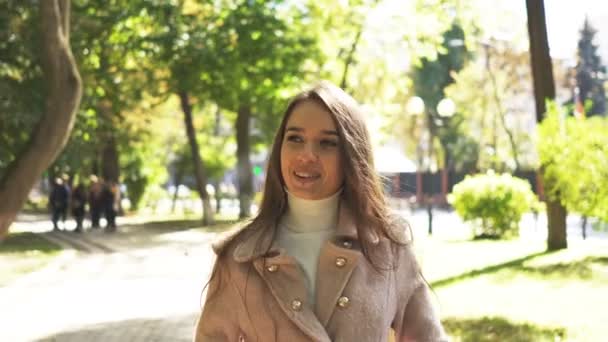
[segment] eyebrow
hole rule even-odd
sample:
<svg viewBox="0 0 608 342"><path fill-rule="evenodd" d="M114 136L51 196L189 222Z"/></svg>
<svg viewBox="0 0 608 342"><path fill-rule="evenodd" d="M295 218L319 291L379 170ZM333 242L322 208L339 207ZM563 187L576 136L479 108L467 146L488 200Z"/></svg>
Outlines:
<svg viewBox="0 0 608 342"><path fill-rule="evenodd" d="M291 132L289 131L298 132L303 132L304 130L303 128L294 126L289 126L291 127L287 127L286 132ZM338 132L334 130L321 130L322 133L328 135L338 136Z"/></svg>

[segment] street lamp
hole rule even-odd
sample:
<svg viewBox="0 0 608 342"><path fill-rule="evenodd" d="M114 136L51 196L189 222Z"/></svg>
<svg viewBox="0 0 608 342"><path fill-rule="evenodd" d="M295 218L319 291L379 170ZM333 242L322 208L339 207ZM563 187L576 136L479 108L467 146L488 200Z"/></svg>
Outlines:
<svg viewBox="0 0 608 342"><path fill-rule="evenodd" d="M437 111L440 117L444 118L448 118L454 115L455 111L455 103L449 98L444 98L438 103L437 107Z"/></svg>
<svg viewBox="0 0 608 342"><path fill-rule="evenodd" d="M437 104L437 112L441 118L447 120L453 116L456 110L455 103L449 98L444 98ZM444 146L444 161L442 170L441 174L442 180L441 178L442 196L447 197L449 183L447 150L446 152Z"/></svg>
<svg viewBox="0 0 608 342"><path fill-rule="evenodd" d="M455 103L449 98L444 98L438 102L436 109L439 118L433 118L431 114L426 117L428 121L428 154L429 172L432 158L432 149L434 137L432 128L433 124L439 126L443 125L443 121L448 119L453 116L456 110ZM417 171L417 201L420 203L425 202L428 216L428 233L432 236L433 226L433 197L425 198L423 186L423 177L421 171L422 163L419 163ZM423 99L417 96L410 98L406 105L407 112L413 115L418 116L425 112L425 104ZM448 182L447 164L443 166L441 183L442 195L447 194Z"/></svg>
<svg viewBox="0 0 608 342"><path fill-rule="evenodd" d="M416 152L418 161L416 169L416 199L417 203L422 203L424 194L422 184L423 186L423 180L422 176L421 169L424 163L421 146L423 142L423 136L421 132L419 143L416 148ZM409 99L406 105L406 111L410 114L416 117L416 126L422 126L422 122L421 117L425 110L425 105L423 99L417 96L414 96Z"/></svg>
<svg viewBox="0 0 608 342"><path fill-rule="evenodd" d="M415 97L410 98L406 105L406 110L410 113L416 116L420 115L424 112L425 108L425 105L423 99L417 96L413 96Z"/></svg>

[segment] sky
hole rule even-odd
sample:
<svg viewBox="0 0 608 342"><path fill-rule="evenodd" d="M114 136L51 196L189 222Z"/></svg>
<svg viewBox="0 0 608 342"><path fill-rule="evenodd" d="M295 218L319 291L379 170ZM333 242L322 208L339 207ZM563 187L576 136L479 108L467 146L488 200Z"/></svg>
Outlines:
<svg viewBox="0 0 608 342"><path fill-rule="evenodd" d="M552 57L562 59L574 59L580 32L587 15L593 27L597 30L596 39L604 63L608 65L608 1L604 0L544 0L550 50ZM478 25L492 32L495 37L516 40L527 45L527 25L526 0L459 0L465 1L476 7L481 15L478 20Z"/></svg>
<svg viewBox="0 0 608 342"><path fill-rule="evenodd" d="M574 61L580 32L587 15L593 27L597 30L596 39L603 62L608 65L608 0L544 0L550 49L552 57ZM511 41L523 49L528 49L526 4L526 0L459 0L476 8L478 14L477 24L494 37ZM386 13L371 13L368 19L382 26L383 36L387 36L385 27L395 23L407 26L415 19L408 14L413 0L385 0L382 5L389 11L391 18L373 18L374 14L386 15ZM395 35L399 34L400 29L395 29ZM394 41L387 44L396 44Z"/></svg>
<svg viewBox="0 0 608 342"><path fill-rule="evenodd" d="M580 32L587 15L592 25L598 32L596 36L596 42L599 46L600 54L604 63L608 62L608 1L602 0L544 0L547 23L547 30L550 49L552 57L562 59L574 59ZM488 21L488 25L492 25L492 21L509 25L501 28L506 32L515 30L527 35L525 0L495 0L486 2L487 4L480 3L480 6L485 6L483 13L487 13L484 19ZM506 15L510 20L500 20Z"/></svg>
<svg viewBox="0 0 608 342"><path fill-rule="evenodd" d="M604 63L608 62L608 2L601 0L545 0L545 7L547 18L547 27L551 52L553 57L563 58L570 57L575 53L580 33L585 17L587 15L592 25L598 32L596 35L596 44L599 44L600 54Z"/></svg>

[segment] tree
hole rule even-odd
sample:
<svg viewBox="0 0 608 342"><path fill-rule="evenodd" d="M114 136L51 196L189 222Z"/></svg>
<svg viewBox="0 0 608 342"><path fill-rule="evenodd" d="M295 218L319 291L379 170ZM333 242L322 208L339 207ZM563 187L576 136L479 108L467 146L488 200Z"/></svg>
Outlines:
<svg viewBox="0 0 608 342"><path fill-rule="evenodd" d="M69 139L63 150L44 173L50 180L58 173L66 172L76 180L81 180L91 173L102 174L108 179L121 180L127 185L129 197L134 204L137 198L132 198L134 186L140 187L151 180L149 169L158 159L149 157L148 147L155 146L155 141L150 136L147 123L156 119L150 115L150 111L137 111L136 108L149 109L149 99L142 98L142 94L150 93L155 89L154 82L146 81L153 70L141 39L146 29L141 2L133 1L114 2L118 6L105 6L105 2L97 0L81 0L71 4L71 23L70 46L82 78L83 95ZM0 73L0 176L23 147L43 111L45 95L38 51L41 39L37 33L39 14L32 6L33 1L0 1L1 38L0 49L3 64ZM147 161L144 168L136 167L137 159ZM160 174L157 169L151 174Z"/></svg>
<svg viewBox="0 0 608 342"><path fill-rule="evenodd" d="M220 185L226 171L234 167L236 160L236 156L235 152L236 148L234 137L230 128L233 120L231 113L225 111L221 111L216 105L208 105L202 107L200 111L194 114L196 119L194 123L198 128L197 141L201 141L200 148L200 153L203 160L210 184L213 184L215 189L216 213L219 214L222 194ZM189 174L194 174L194 168L192 164L191 149L185 141L177 144L172 152L171 165L173 172L173 183L175 190L173 197L172 211L174 211L177 198L179 185L184 183L185 176Z"/></svg>
<svg viewBox="0 0 608 342"><path fill-rule="evenodd" d="M531 65L533 78L535 101L537 123L541 123L545 116L546 110L546 101L555 98L555 89L551 58L549 53L544 6L543 0L526 0L528 21L528 27L531 61ZM559 199L560 193L548 194L546 202L548 223L548 238L547 242L548 250L554 250L567 248L566 227L566 218L567 214L566 209L561 203ZM551 179L547 179L543 176L545 186L551 187ZM541 174L544 174L545 170L541 164Z"/></svg>
<svg viewBox="0 0 608 342"><path fill-rule="evenodd" d="M146 43L145 38L152 21L146 13L143 1L115 1L113 6L107 6L103 0L83 0L76 3L73 10L75 15L74 26L73 49L81 68L85 83L83 104L78 114L79 120L69 146L66 150L66 159L73 161L73 153L83 162L80 169L85 175L91 172L102 175L105 180L124 181L129 188L139 187L146 178L134 164L143 162L135 160L142 155L140 140L150 139L146 125L151 119L149 111L137 109L150 109L151 95L156 95L159 91L153 74L156 70L150 57L152 53Z"/></svg>
<svg viewBox="0 0 608 342"><path fill-rule="evenodd" d="M590 118L576 118L571 116L567 117L565 109L551 103L546 116L542 123L538 127L539 136L538 151L546 182L545 190L548 195L556 198L570 211L577 212L586 217L596 217L608 223L608 167L608 138L608 118L597 116ZM572 170L576 170L576 176L572 177Z"/></svg>
<svg viewBox="0 0 608 342"><path fill-rule="evenodd" d="M606 69L602 64L600 56L598 54L598 46L593 43L596 32L589 22L588 18L585 18L584 26L580 33L580 39L578 43L577 57L577 64L575 68L576 76L576 83L577 91L575 91L575 97L574 102L585 104L589 99L592 103L590 111L586 114L587 116L600 115L606 115L606 98L604 86Z"/></svg>
<svg viewBox="0 0 608 342"><path fill-rule="evenodd" d="M178 97L183 116L184 126L188 140L196 184L196 188L200 196L203 208L203 223L207 225L214 223L214 214L206 187L208 180L208 176L204 162L201 157L199 144L195 131L193 113L197 100L197 95L204 93L203 84L200 79L207 69L203 56L209 48L210 34L219 19L218 14L219 9L209 2L201 4L189 4L185 2L177 3L160 3L149 8L150 16L156 24L153 28L153 33L146 40L159 51L155 61L167 71L161 75L159 82L167 87L168 94L174 94Z"/></svg>
<svg viewBox="0 0 608 342"><path fill-rule="evenodd" d="M44 114L24 149L9 166L5 174L0 181L0 196L5 199L0 205L0 236L5 236L18 211L25 202L30 191L36 180L54 159L65 145L69 136L80 101L82 89L81 80L69 43L70 34L70 0L65 0L39 1L40 18L42 41L41 59L45 77L45 84L47 93Z"/></svg>
<svg viewBox="0 0 608 342"><path fill-rule="evenodd" d="M42 36L39 31L40 13L32 1L0 1L0 146L0 179L6 172L9 165L24 148L41 117L44 110L45 102L43 75L40 50Z"/></svg>
<svg viewBox="0 0 608 342"><path fill-rule="evenodd" d="M296 7L281 10L275 1L238 1L234 8L221 14L221 24L211 32L212 36L206 48L202 50L202 60L206 67L201 75L203 89L207 97L226 110L237 113L235 122L237 150L237 167L239 188L240 217L250 216L250 210L253 197L253 182L252 166L250 158L252 142L255 138L251 123L265 126L268 121L278 122L278 103L285 104L285 94L292 93L295 87L300 85L301 78L306 74L305 63L309 58L316 55L316 47L315 40L306 29L306 23L312 18L305 18L306 13Z"/></svg>
<svg viewBox="0 0 608 342"><path fill-rule="evenodd" d="M446 95L455 102L459 112L459 117L464 117L465 131L474 133L470 135L479 146L476 166L478 170L486 170L490 169L507 172L522 169L531 169L536 163L536 153L531 137L531 132L525 131L526 123L522 121L527 119L529 114L528 101L521 101L528 98L532 85L530 80L529 55L528 51L519 51L512 42L490 39L482 43L483 50L455 76L455 83L446 88ZM459 156L472 158L471 154L461 154Z"/></svg>
<svg viewBox="0 0 608 342"><path fill-rule="evenodd" d="M445 96L445 90L447 86L453 83L455 74L464 67L466 61L469 57L469 53L465 45L465 38L463 28L455 21L451 28L443 34L443 43L441 47L442 51L438 55L436 59L422 58L419 65L415 66L412 71L413 89L414 94L422 98L425 105L425 109L427 128L429 132L429 149L433 147L435 137L439 138L444 156L443 161L443 167L447 167L448 164L452 164L453 154L447 147L454 146L458 143L449 140L459 137L449 133L458 127L451 127L449 120L442 120L438 113L436 108L439 103Z"/></svg>

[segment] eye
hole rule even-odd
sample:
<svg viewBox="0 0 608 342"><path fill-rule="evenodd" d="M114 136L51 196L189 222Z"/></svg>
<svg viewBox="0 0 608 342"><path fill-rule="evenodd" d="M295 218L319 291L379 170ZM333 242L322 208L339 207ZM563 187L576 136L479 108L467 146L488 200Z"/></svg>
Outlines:
<svg viewBox="0 0 608 342"><path fill-rule="evenodd" d="M291 142L298 143L303 141L302 137L296 134L291 134L286 137L286 141Z"/></svg>
<svg viewBox="0 0 608 342"><path fill-rule="evenodd" d="M338 146L338 142L336 140L328 139L324 139L320 141L320 145L323 147L329 148L330 147L334 147Z"/></svg>

